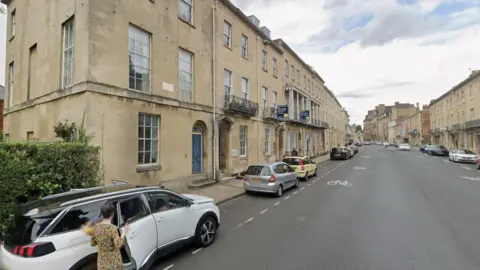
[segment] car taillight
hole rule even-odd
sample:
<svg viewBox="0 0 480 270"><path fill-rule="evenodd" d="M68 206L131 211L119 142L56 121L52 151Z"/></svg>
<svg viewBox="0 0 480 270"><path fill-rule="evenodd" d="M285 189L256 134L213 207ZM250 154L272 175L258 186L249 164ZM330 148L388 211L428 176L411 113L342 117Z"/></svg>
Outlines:
<svg viewBox="0 0 480 270"><path fill-rule="evenodd" d="M247 181L246 175L245 177L244 175L243 181Z"/></svg>
<svg viewBox="0 0 480 270"><path fill-rule="evenodd" d="M269 184L270 183L276 182L276 177L273 175L272 174L269 180Z"/></svg>
<svg viewBox="0 0 480 270"><path fill-rule="evenodd" d="M18 246L14 247L13 252L14 254L25 257L40 257L54 252L55 250L53 243L49 242L45 243L36 243L24 246Z"/></svg>
<svg viewBox="0 0 480 270"><path fill-rule="evenodd" d="M302 172L304 169L304 160L300 160L300 164Z"/></svg>

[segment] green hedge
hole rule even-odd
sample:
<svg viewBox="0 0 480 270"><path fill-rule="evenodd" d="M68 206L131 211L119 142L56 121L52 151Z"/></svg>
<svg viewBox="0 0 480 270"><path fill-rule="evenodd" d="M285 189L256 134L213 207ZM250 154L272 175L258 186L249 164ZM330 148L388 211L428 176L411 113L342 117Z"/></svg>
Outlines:
<svg viewBox="0 0 480 270"><path fill-rule="evenodd" d="M100 173L99 148L80 143L71 143L59 142L57 143L0 143L0 235L12 221L13 208L20 203L38 199L51 194L67 191L73 188L84 188L99 185Z"/></svg>

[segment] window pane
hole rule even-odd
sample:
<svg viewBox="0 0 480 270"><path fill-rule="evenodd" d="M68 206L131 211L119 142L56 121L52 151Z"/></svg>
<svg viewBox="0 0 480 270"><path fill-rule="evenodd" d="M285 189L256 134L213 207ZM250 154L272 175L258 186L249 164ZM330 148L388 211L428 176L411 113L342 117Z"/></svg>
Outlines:
<svg viewBox="0 0 480 270"><path fill-rule="evenodd" d="M144 127L140 126L142 127L138 127L138 137L141 138L145 138L144 131Z"/></svg>

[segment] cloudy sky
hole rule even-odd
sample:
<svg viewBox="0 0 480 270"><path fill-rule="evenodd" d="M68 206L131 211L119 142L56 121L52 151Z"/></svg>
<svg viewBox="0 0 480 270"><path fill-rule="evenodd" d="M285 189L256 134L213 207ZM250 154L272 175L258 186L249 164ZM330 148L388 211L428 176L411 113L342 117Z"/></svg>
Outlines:
<svg viewBox="0 0 480 270"><path fill-rule="evenodd" d="M261 24L271 28L273 38L281 37L299 53L302 58L316 69L337 96L350 115L352 123L361 123L367 111L379 103L392 104L396 101L425 104L448 90L469 75L471 69L480 69L480 0L234 0L233 2L248 15L254 14L260 19Z"/></svg>
<svg viewBox="0 0 480 270"><path fill-rule="evenodd" d="M480 0L232 0L246 15L255 14L262 23L271 29L273 38L281 37L300 54L302 58L316 69L337 96L350 115L352 123L361 123L367 111L380 103L391 104L396 101L425 104L437 97L468 76L471 69L480 69ZM0 37L6 38L6 15L0 15ZM5 40L0 45L0 64L5 62ZM4 85L5 65L0 65L0 84Z"/></svg>

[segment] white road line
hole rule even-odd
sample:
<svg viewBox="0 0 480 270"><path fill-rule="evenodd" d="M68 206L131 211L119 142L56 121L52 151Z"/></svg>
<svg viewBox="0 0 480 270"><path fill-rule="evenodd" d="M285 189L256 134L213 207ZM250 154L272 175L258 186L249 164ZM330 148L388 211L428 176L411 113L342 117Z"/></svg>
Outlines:
<svg viewBox="0 0 480 270"><path fill-rule="evenodd" d="M231 231L235 230L239 228L244 224L242 223L241 223L235 227L229 230Z"/></svg>
<svg viewBox="0 0 480 270"><path fill-rule="evenodd" d="M202 250L204 248L200 248L192 252L192 255L194 255Z"/></svg>
<svg viewBox="0 0 480 270"><path fill-rule="evenodd" d="M305 188L306 187L302 187L301 190L304 190Z"/></svg>
<svg viewBox="0 0 480 270"><path fill-rule="evenodd" d="M449 161L448 160L444 160L445 163L449 163Z"/></svg>
<svg viewBox="0 0 480 270"><path fill-rule="evenodd" d="M471 170L473 169L465 166L462 166L463 169L467 170Z"/></svg>
<svg viewBox="0 0 480 270"><path fill-rule="evenodd" d="M252 221L254 219L252 216L251 218L245 221L244 223L248 223Z"/></svg>
<svg viewBox="0 0 480 270"><path fill-rule="evenodd" d="M167 270L171 269L174 265L172 264L170 265L163 269L163 270Z"/></svg>
<svg viewBox="0 0 480 270"><path fill-rule="evenodd" d="M273 205L276 206L280 204L280 202L277 202Z"/></svg>
<svg viewBox="0 0 480 270"><path fill-rule="evenodd" d="M296 195L298 192L298 191L296 191L292 193L294 194L292 195Z"/></svg>
<svg viewBox="0 0 480 270"><path fill-rule="evenodd" d="M269 210L267 209L266 209L261 212L259 213L262 214L263 214Z"/></svg>
<svg viewBox="0 0 480 270"><path fill-rule="evenodd" d="M286 196L284 200L288 200L290 197L291 196L287 196L287 198Z"/></svg>
<svg viewBox="0 0 480 270"><path fill-rule="evenodd" d="M363 167L354 167L354 170L364 170L367 168Z"/></svg>
<svg viewBox="0 0 480 270"><path fill-rule="evenodd" d="M311 184L308 184L308 186L311 186Z"/></svg>
<svg viewBox="0 0 480 270"><path fill-rule="evenodd" d="M314 180L313 183L316 183L317 181L318 180Z"/></svg>

